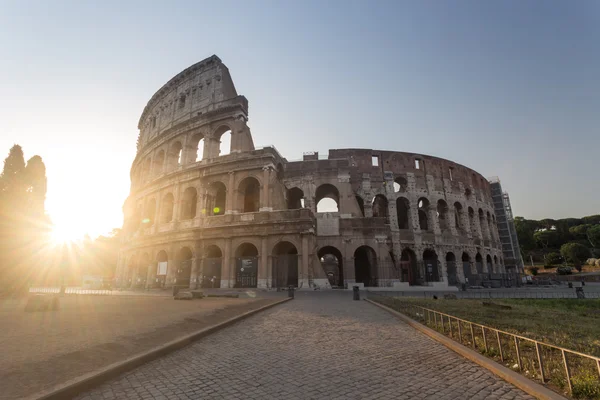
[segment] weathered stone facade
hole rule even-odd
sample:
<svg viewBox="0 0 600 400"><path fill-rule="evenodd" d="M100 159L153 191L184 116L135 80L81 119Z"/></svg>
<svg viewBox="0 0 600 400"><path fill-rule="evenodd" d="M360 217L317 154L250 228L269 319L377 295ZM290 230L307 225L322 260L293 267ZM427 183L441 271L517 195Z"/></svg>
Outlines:
<svg viewBox="0 0 600 400"><path fill-rule="evenodd" d="M293 285L303 288L349 287L354 284L382 288L409 289L446 288L465 281L465 275L505 272L489 182L475 171L450 161L421 154L363 149L334 149L323 159L316 153L305 154L303 161L289 162L272 147L256 149L248 126L248 101L237 93L227 68L218 57L213 56L190 67L173 78L152 97L140 117L138 149L131 171L131 192L124 206L125 242L120 256L117 274L118 286L132 286L253 287L266 288ZM317 206L322 199L333 199L338 208L324 212ZM225 135L231 138L230 148L223 148Z"/></svg>

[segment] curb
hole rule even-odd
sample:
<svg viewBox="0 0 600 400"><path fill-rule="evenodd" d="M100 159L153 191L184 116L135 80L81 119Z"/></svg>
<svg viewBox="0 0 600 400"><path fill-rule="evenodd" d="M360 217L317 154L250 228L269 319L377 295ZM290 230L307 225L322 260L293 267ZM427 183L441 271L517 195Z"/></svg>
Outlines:
<svg viewBox="0 0 600 400"><path fill-rule="evenodd" d="M542 385L535 382L499 364L475 351L470 349L438 332L388 307L368 299L364 299L369 303L374 305L388 312L417 330L421 332L452 350L467 359L488 370L499 377L530 395L540 400L566 400L566 398Z"/></svg>
<svg viewBox="0 0 600 400"><path fill-rule="evenodd" d="M61 400L74 397L80 393L91 389L110 379L118 376L126 372L144 364L188 345L195 341L255 314L293 299L291 298L285 298L285 299L266 305L257 309L248 311L240 315L233 317L218 324L205 328L193 333L174 340L122 361L115 363L60 384L51 389L37 393L37 394L25 397L25 399L32 400Z"/></svg>

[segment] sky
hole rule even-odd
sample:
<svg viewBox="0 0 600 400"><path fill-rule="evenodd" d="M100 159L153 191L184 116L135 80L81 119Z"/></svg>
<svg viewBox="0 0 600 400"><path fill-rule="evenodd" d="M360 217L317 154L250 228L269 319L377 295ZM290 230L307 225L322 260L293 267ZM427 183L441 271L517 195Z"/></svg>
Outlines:
<svg viewBox="0 0 600 400"><path fill-rule="evenodd" d="M26 158L39 154L46 164L48 181L46 209L56 226L70 234L98 236L122 225L122 205L129 192L129 170L135 156L138 118L150 97L175 74L215 53L228 66L238 92L249 98L250 125L256 146L273 145L289 160L300 159L303 152L356 147L424 153L453 160L490 177L499 176L504 189L510 193L514 214L533 219L575 217L600 213L599 151L600 147L600 1L507 0L503 1L365 1L169 1L0 1L0 157L4 158L14 143L22 145Z"/></svg>

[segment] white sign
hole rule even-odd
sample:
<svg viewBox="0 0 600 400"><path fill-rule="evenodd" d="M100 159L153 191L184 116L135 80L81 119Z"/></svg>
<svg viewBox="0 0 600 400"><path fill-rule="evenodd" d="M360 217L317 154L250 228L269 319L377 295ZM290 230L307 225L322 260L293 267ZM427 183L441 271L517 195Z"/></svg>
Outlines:
<svg viewBox="0 0 600 400"><path fill-rule="evenodd" d="M160 262L158 263L157 272L157 276L160 275L166 275L167 273L167 266L168 262Z"/></svg>

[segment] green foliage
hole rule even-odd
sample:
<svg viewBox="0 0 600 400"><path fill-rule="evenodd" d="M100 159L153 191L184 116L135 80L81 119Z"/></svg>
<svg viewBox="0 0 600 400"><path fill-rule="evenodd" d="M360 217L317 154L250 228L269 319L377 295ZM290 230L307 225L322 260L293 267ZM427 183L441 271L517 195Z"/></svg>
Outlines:
<svg viewBox="0 0 600 400"><path fill-rule="evenodd" d="M562 256L568 261L573 263L578 270L580 270L582 264L591 254L588 248L581 244L576 242L566 243L567 244L562 245L560 251Z"/></svg>
<svg viewBox="0 0 600 400"><path fill-rule="evenodd" d="M545 265L553 266L561 263L562 259L560 254L556 252L551 252L546 255L545 261Z"/></svg>
<svg viewBox="0 0 600 400"><path fill-rule="evenodd" d="M563 267L558 267L556 272L557 272L558 275L571 275L572 273L572 268L567 266Z"/></svg>
<svg viewBox="0 0 600 400"><path fill-rule="evenodd" d="M543 231L539 231L535 232L533 236L536 243L540 246L545 249L549 247L555 247L560 244L560 240L559 233L553 230L545 230Z"/></svg>
<svg viewBox="0 0 600 400"><path fill-rule="evenodd" d="M574 398L579 399L600 399L600 381L598 380L598 376L591 371L586 370L583 374L577 375L572 378L572 394Z"/></svg>
<svg viewBox="0 0 600 400"><path fill-rule="evenodd" d="M590 243L594 247L600 247L600 224L593 226L587 230L587 237Z"/></svg>
<svg viewBox="0 0 600 400"><path fill-rule="evenodd" d="M530 274L534 276L538 275L539 268L537 267L529 267L529 271L532 273Z"/></svg>

